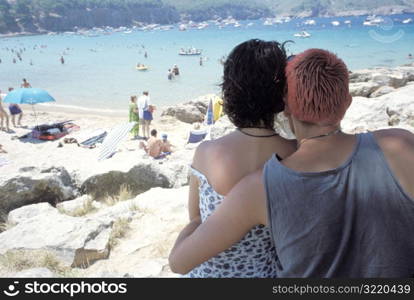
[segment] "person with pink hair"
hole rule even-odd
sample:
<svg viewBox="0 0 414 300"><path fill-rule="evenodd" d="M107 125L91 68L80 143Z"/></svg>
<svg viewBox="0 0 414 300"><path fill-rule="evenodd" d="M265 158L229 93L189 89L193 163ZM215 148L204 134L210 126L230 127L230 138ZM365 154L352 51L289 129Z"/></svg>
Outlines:
<svg viewBox="0 0 414 300"><path fill-rule="evenodd" d="M297 138L297 151L283 160L276 154L266 163L265 167L243 178L226 196L221 206L203 223L193 221L185 227L177 239L169 258L171 269L175 272L184 273L240 240L251 228L260 224L269 226L277 257L277 277L411 277L414 272L414 238L411 229L414 219L414 134L401 129L390 129L353 135L342 132L340 123L352 101L349 91L349 75L345 63L334 54L320 49L310 49L298 55L288 62L286 69L287 84L285 114L289 119L290 126Z"/></svg>

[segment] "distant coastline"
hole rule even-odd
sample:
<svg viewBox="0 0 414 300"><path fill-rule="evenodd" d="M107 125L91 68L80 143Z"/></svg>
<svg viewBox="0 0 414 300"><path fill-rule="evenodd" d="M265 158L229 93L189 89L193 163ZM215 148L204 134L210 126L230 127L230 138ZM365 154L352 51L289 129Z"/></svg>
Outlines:
<svg viewBox="0 0 414 300"><path fill-rule="evenodd" d="M206 6L206 8L196 8L178 9L172 5L164 4L165 0L162 4L141 4L129 7L118 7L114 8L104 7L97 7L93 8L81 7L62 9L57 12L53 10L43 11L36 10L23 18L14 18L11 6L2 13L5 17L5 21L0 24L0 37L8 37L67 32L75 32L81 29L85 30L108 27L116 28L125 27L129 28L143 26L151 24L168 25L192 22L201 22L231 18L239 21L248 20L256 20L268 18L288 17L292 18L343 17L378 15L384 16L414 13L414 6L402 5L384 5L370 9L337 9L336 7L323 5L317 1L310 6L299 1L294 6L273 8L258 5L259 1L254 1L250 4L240 5L225 3L219 6Z"/></svg>

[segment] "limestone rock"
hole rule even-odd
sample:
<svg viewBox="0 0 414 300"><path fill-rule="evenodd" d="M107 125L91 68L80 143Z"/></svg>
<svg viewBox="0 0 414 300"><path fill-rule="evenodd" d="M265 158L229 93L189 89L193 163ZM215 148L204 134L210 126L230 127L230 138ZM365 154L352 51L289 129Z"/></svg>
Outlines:
<svg viewBox="0 0 414 300"><path fill-rule="evenodd" d="M396 91L396 89L392 87L386 86L382 86L384 87L381 87L369 95L370 98L375 98L391 93Z"/></svg>
<svg viewBox="0 0 414 300"><path fill-rule="evenodd" d="M357 133L364 132L368 130L373 130L387 126L388 124L389 117L386 112L386 107L384 103L380 101L373 99L368 100L367 98L359 97L354 97L351 105L346 114L344 119L341 124L344 131L350 133Z"/></svg>
<svg viewBox="0 0 414 300"><path fill-rule="evenodd" d="M148 160L140 162L135 166L126 172L118 171L109 171L109 172L92 176L83 182L81 189L82 193L92 195L96 198L101 198L110 195L114 195L118 194L120 189L123 185L128 187L133 195L137 195L155 187L171 188L186 185L188 182L187 173L188 175L188 163L179 161L179 160L170 159L165 161L160 161Z"/></svg>
<svg viewBox="0 0 414 300"><path fill-rule="evenodd" d="M350 87L350 92L351 96L356 97L354 96L364 97L368 97L374 92L381 87L381 85L375 82L370 81L368 82L351 83L349 89Z"/></svg>
<svg viewBox="0 0 414 300"><path fill-rule="evenodd" d="M31 204L43 202L47 202L53 205L63 201L75 198L78 192L77 188L70 175L64 167L58 167L54 168L43 169L33 168L20 169L20 173L12 175L2 183L0 183L0 210L6 213L16 208Z"/></svg>
<svg viewBox="0 0 414 300"><path fill-rule="evenodd" d="M4 254L8 251L21 250L27 251L36 250L44 250L53 253L65 266L80 267L87 266L97 260L107 258L109 254L108 243L113 221L109 219L76 218L65 215L59 213L57 209L44 209L42 214L28 213L27 209L33 209L37 212L41 210L33 206L26 208L21 208L17 210L26 210L25 216L34 216L27 219L21 219L17 225L6 231L0 233L0 254ZM21 213L12 211L12 215L24 215Z"/></svg>
<svg viewBox="0 0 414 300"><path fill-rule="evenodd" d="M57 276L53 273L53 272L46 268L31 268L33 269L28 269L18 272L9 275L8 277L11 278L52 278Z"/></svg>
<svg viewBox="0 0 414 300"><path fill-rule="evenodd" d="M59 203L55 206L59 209L69 215L74 215L78 211L85 207L88 203L89 201L92 202L91 197L87 195L84 195L76 199Z"/></svg>
<svg viewBox="0 0 414 300"><path fill-rule="evenodd" d="M155 188L145 193L139 195L134 199L127 201L126 206L135 205L138 211L142 213L137 219L135 216L130 224L130 229L125 237L120 239L116 247L112 249L108 259L98 261L87 269L83 271L83 276L87 277L102 273L117 274L129 274L134 277L178 277L171 272L168 266L168 255L178 234L187 223L188 221L187 201L188 197L188 187L183 187L176 189L169 189Z"/></svg>

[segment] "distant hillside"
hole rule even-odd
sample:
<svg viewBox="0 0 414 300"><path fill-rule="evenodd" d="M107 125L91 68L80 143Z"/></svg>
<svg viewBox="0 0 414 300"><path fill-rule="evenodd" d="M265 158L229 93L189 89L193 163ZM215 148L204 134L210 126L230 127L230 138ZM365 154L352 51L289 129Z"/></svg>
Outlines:
<svg viewBox="0 0 414 300"><path fill-rule="evenodd" d="M0 0L0 33L58 31L70 31L76 28L88 28L106 26L116 27L133 25L139 22L146 23L170 24L185 20L203 21L219 17L225 18L231 16L237 19L255 19L280 15L303 16L326 16L376 14L386 14L406 12L414 12L414 0L198 0L63 0Z"/></svg>

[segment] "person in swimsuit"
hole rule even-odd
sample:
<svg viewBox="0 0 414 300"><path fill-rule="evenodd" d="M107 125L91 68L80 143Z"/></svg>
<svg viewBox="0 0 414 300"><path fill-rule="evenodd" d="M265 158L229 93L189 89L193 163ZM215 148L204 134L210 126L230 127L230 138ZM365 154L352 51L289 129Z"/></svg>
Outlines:
<svg viewBox="0 0 414 300"><path fill-rule="evenodd" d="M11 120L14 127L16 127L16 123L15 119L17 115L18 117L17 126L22 126L21 123L21 119L22 121L23 114L22 110L18 104L10 103L9 106L9 111L11 116ZM14 90L11 86L8 90L9 93L13 91Z"/></svg>
<svg viewBox="0 0 414 300"><path fill-rule="evenodd" d="M256 224L270 225L273 243L277 248L275 259L278 277L309 277L374 278L383 277L412 278L414 267L414 238L412 231L414 216L414 133L401 129L388 129L354 135L342 133L340 124L352 101L349 91L349 74L345 63L332 53L319 49L310 49L290 60L286 69L287 89L285 113L289 120L290 126L297 138L297 151L287 158L276 154L266 163L265 167L243 178L225 198L222 205L205 222L195 219L182 231L170 255L170 266L173 271L184 273L214 256L238 241Z"/></svg>
<svg viewBox="0 0 414 300"><path fill-rule="evenodd" d="M275 115L283 111L284 105L283 99L285 86L285 78L284 71L287 59L284 46L274 41L250 40L235 47L225 63L222 87L224 112L238 129L216 140L203 142L197 149L194 156L191 170L189 198L189 216L190 222L205 222L214 211L225 201L225 197L238 181L250 173L262 167L275 151L282 157L286 157L294 151L296 143L282 138L275 132L274 125ZM195 265L183 272L180 267L172 270L180 273L187 273L186 277L272 277L276 276L275 249L272 245L269 228L262 225L258 226L252 225L247 232L231 245L207 261L198 266Z"/></svg>

